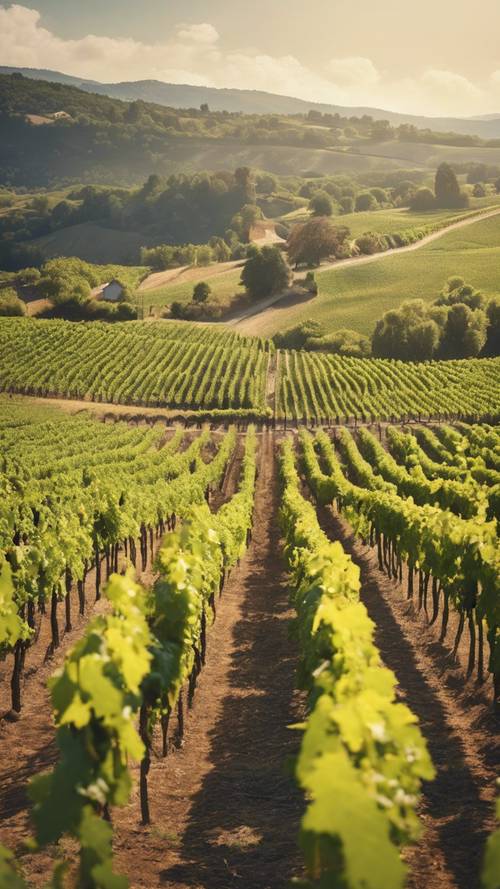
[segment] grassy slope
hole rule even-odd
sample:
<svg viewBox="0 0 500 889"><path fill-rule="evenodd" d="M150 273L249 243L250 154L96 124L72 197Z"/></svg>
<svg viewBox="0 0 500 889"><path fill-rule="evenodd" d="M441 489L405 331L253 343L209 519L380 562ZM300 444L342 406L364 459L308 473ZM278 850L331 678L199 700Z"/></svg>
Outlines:
<svg viewBox="0 0 500 889"><path fill-rule="evenodd" d="M136 301L141 305L143 300L145 307L170 305L174 301L186 303L191 301L194 284L192 280L181 282L173 282L157 289L139 292L136 296ZM216 266L206 267L206 272L202 279L210 283L213 295L220 303L227 304L234 294L243 294L243 290L239 285L241 274L241 267L221 275L216 273Z"/></svg>
<svg viewBox="0 0 500 889"><path fill-rule="evenodd" d="M137 260L140 248L146 241L145 236L135 232L120 231L106 228L90 222L67 227L28 242L31 246L38 247L46 258L51 258L57 256L78 256L86 261L99 264L110 263L118 263L123 264Z"/></svg>
<svg viewBox="0 0 500 889"><path fill-rule="evenodd" d="M355 143L355 151L361 155L373 157L381 157L401 161L406 161L409 166L413 163L434 168L443 161L454 163L473 161L495 164L500 164L500 148L492 148L468 146L464 147L438 145L427 143L400 142L396 140L391 142L377 143L369 141Z"/></svg>
<svg viewBox="0 0 500 889"><path fill-rule="evenodd" d="M384 312L407 299L421 298L430 301L436 298L446 279L453 274L459 274L490 296L500 292L500 217L495 217L445 235L439 240L412 253L390 256L366 265L343 267L315 274L320 288L316 298L292 306L274 307L238 327L239 332L270 336L309 317L324 322L330 330L347 327L370 335L376 322Z"/></svg>
<svg viewBox="0 0 500 889"><path fill-rule="evenodd" d="M333 217L334 224L345 225L350 229L353 239L368 231L384 234L390 234L432 225L443 226L453 222L454 218L461 218L469 212L473 215L479 210L500 204L500 195L489 194L486 198L478 199L472 198L469 209L449 210L443 209L427 212L414 212L406 208L391 208L365 212L358 212ZM307 220L311 215L306 211L299 209L288 214L281 218L286 222L292 223Z"/></svg>

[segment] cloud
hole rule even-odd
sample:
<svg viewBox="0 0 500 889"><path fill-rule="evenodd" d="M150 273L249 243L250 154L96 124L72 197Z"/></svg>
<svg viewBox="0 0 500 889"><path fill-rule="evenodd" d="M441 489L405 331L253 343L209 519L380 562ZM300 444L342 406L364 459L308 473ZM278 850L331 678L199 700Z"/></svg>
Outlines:
<svg viewBox="0 0 500 889"><path fill-rule="evenodd" d="M219 35L216 29L209 23L202 23L200 24L182 25L178 26L177 35L180 41L188 43L192 42L207 45L216 44L219 38Z"/></svg>
<svg viewBox="0 0 500 889"><path fill-rule="evenodd" d="M145 43L129 37L108 37L90 34L77 39L63 39L43 26L41 15L37 10L16 4L0 8L0 57L4 65L53 69L84 78L108 81L151 79L210 86L260 89L320 102L345 105L365 105L430 115L466 115L493 111L500 98L500 68L481 84L475 84L458 72L429 68L411 76L394 80L379 70L370 58L353 56L332 59L316 68L307 65L293 55L274 56L251 49L222 50L216 28L209 22L181 23L166 37L159 35L157 43Z"/></svg>
<svg viewBox="0 0 500 889"><path fill-rule="evenodd" d="M326 66L326 71L329 76L335 83L344 88L353 88L357 89L370 87L379 84L381 77L372 60L362 57L348 57L339 59L331 59Z"/></svg>
<svg viewBox="0 0 500 889"><path fill-rule="evenodd" d="M43 27L39 11L16 4L6 8L0 8L0 57L4 65L54 69L78 76L106 81L157 78L174 81L208 85L212 82L209 74L210 66L220 57L215 47L220 36L210 23L179 25L173 37L155 44L146 44L129 37L107 37L90 34L78 39L62 39Z"/></svg>

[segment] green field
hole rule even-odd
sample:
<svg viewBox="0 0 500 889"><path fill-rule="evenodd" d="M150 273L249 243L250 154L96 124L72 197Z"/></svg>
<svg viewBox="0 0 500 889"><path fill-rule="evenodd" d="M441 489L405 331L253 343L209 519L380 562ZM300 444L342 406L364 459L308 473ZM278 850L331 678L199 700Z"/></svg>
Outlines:
<svg viewBox="0 0 500 889"><path fill-rule="evenodd" d="M500 148L491 148L479 146L450 146L428 143L391 141L380 143L369 141L361 141L356 142L355 150L359 155L372 158L376 157L390 159L394 161L405 162L410 166L415 164L432 168L436 168L439 164L445 161L450 163L477 162L483 162L487 164L500 164Z"/></svg>
<svg viewBox="0 0 500 889"><path fill-rule="evenodd" d="M76 256L89 262L103 264L112 262L125 264L133 262L137 262L141 246L146 246L147 238L136 232L120 231L88 222L62 228L42 237L26 242L32 246L39 249L46 258L65 256Z"/></svg>
<svg viewBox="0 0 500 889"><path fill-rule="evenodd" d="M140 291L136 294L136 301L139 306L143 305L147 312L150 307L161 307L169 305L175 301L186 303L191 302L194 284L193 280L185 280L178 283L174 282L152 290ZM207 281L212 288L212 294L222 305L228 305L235 294L242 296L245 291L239 285L241 274L241 268L237 268L233 271L229 271L223 274L217 274L216 265L207 267L203 280Z"/></svg>
<svg viewBox="0 0 500 889"><path fill-rule="evenodd" d="M358 212L334 217L334 222L348 227L354 239L369 231L383 234L392 234L401 232L411 229L425 228L429 226L442 227L452 223L456 219L468 214L472 215L479 210L500 205L500 196L491 195L481 199L471 199L470 211L464 210L449 210L443 209L427 212L414 212L407 208L390 208L372 211ZM300 209L282 217L285 222L292 223L304 221L310 218L310 214Z"/></svg>
<svg viewBox="0 0 500 889"><path fill-rule="evenodd" d="M320 289L317 297L294 305L278 305L238 326L240 332L269 336L309 318L321 321L330 329L350 328L368 335L372 333L375 324L384 312L399 305L403 300L420 298L430 301L435 300L447 278L454 274L460 275L490 296L500 293L500 217L494 217L445 235L435 242L409 253L381 257L370 263L337 268L315 274Z"/></svg>

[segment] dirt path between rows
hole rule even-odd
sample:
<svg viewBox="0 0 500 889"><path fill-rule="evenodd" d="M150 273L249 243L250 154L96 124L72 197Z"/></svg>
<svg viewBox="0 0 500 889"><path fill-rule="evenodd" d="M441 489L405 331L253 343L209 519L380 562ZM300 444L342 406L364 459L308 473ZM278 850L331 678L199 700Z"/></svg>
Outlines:
<svg viewBox="0 0 500 889"><path fill-rule="evenodd" d="M350 526L329 508L317 511L323 528L330 538L339 540L361 570L362 599L376 625L376 641L385 664L395 672L398 682L398 695L418 717L438 775L433 782L425 784L420 814L425 830L422 839L404 853L410 871L408 889L478 889L485 840L495 827L494 813L495 780L499 765L498 724L474 681L465 682L464 674L450 658L448 651L436 641L436 633L409 607L401 588L378 569L375 553L354 537Z"/></svg>
<svg viewBox="0 0 500 889"><path fill-rule="evenodd" d="M277 488L272 434L264 434L261 440L253 539L246 556L227 581L209 637L207 663L201 674L191 713L188 718L183 749L152 763L150 782L153 825L148 829L140 827L137 792L130 808L115 815L117 865L131 876L133 889L152 889L160 886L169 889L286 889L292 876L301 872L296 833L304 803L286 769L287 759L295 754L300 737L287 727L303 717L303 698L295 689L296 654L288 634L292 618L277 526Z"/></svg>

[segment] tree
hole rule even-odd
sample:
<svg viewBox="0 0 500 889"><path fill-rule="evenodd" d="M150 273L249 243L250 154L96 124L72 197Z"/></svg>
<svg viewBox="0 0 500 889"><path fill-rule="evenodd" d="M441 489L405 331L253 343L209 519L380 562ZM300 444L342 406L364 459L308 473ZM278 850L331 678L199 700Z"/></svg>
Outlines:
<svg viewBox="0 0 500 889"><path fill-rule="evenodd" d="M236 169L234 175L236 185L241 194L242 199L241 204L254 204L256 196L255 183L253 176L252 171L249 167L244 166Z"/></svg>
<svg viewBox="0 0 500 889"><path fill-rule="evenodd" d="M494 184L496 193L499 194L500 194L500 178L497 178Z"/></svg>
<svg viewBox="0 0 500 889"><path fill-rule="evenodd" d="M371 193L377 202L377 203L381 205L387 202L388 200L387 192L382 188L378 187L374 187L370 189Z"/></svg>
<svg viewBox="0 0 500 889"><path fill-rule="evenodd" d="M194 302L199 303L205 303L209 299L211 292L211 287L207 282L201 281L196 284L193 289L193 294L192 298Z"/></svg>
<svg viewBox="0 0 500 889"><path fill-rule="evenodd" d="M476 183L473 189L473 196L476 198L482 198L486 196L486 191L485 186L481 183Z"/></svg>
<svg viewBox="0 0 500 889"><path fill-rule="evenodd" d="M410 209L417 212L426 212L435 209L436 205L436 199L435 195L430 188L422 187L417 190L410 199Z"/></svg>
<svg viewBox="0 0 500 889"><path fill-rule="evenodd" d="M459 303L451 306L448 310L446 325L441 342L439 357L446 358L464 358L477 357L485 346L487 337L488 319L485 312L479 309L472 310L464 304Z"/></svg>
<svg viewBox="0 0 500 889"><path fill-rule="evenodd" d="M290 262L295 264L318 265L322 259L332 257L339 258L349 254L349 242L350 230L344 226L336 226L329 218L321 217L314 217L307 222L293 226L288 239L288 254Z"/></svg>
<svg viewBox="0 0 500 889"><path fill-rule="evenodd" d="M372 352L374 357L421 361L433 358L439 345L440 339L440 329L436 321L428 317L427 307L423 300L412 300L403 303L400 308L386 312L376 326L372 339Z"/></svg>
<svg viewBox="0 0 500 889"><path fill-rule="evenodd" d="M483 351L485 355L492 356L500 356L500 297L496 297L488 302L487 311L488 325L487 336L487 340Z"/></svg>
<svg viewBox="0 0 500 889"><path fill-rule="evenodd" d="M208 245L200 245L196 250L196 264L201 267L210 265L212 261L213 257L212 248Z"/></svg>
<svg viewBox="0 0 500 889"><path fill-rule="evenodd" d="M436 203L438 207L449 208L456 208L465 206L467 200L466 196L462 193L455 173L451 166L447 162L443 162L437 169L435 180L435 189Z"/></svg>
<svg viewBox="0 0 500 889"><path fill-rule="evenodd" d="M208 113L210 109L208 103L202 103L200 106L200 111L204 113Z"/></svg>
<svg viewBox="0 0 500 889"><path fill-rule="evenodd" d="M278 190L278 182L275 176L267 173L263 173L258 176L256 182L256 189L259 194L271 194Z"/></svg>
<svg viewBox="0 0 500 889"><path fill-rule="evenodd" d="M374 196L371 192L367 191L368 192L362 192L356 196L355 207L356 212L362 212L374 210L377 206L377 202Z"/></svg>
<svg viewBox="0 0 500 889"><path fill-rule="evenodd" d="M251 230L257 221L259 221L264 217L261 210L256 204L245 204L237 214L231 219L231 227L243 241L249 241Z"/></svg>
<svg viewBox="0 0 500 889"><path fill-rule="evenodd" d="M471 309L483 308L485 301L483 294L472 286L468 284L459 276L451 276L448 280L440 295L434 304L439 305L446 305L448 306L460 303L467 305Z"/></svg>
<svg viewBox="0 0 500 889"><path fill-rule="evenodd" d="M260 249L255 247L249 248L248 258L243 268L241 282L251 297L255 299L262 298L284 291L289 286L290 272L280 249L273 246L265 246Z"/></svg>
<svg viewBox="0 0 500 889"><path fill-rule="evenodd" d="M333 212L333 203L328 193L324 190L318 190L313 195L309 203L309 209L313 216L320 216L325 217L332 216Z"/></svg>
<svg viewBox="0 0 500 889"><path fill-rule="evenodd" d="M18 298L16 291L12 288L8 288L0 290L0 316L24 316L26 313L26 306L24 302Z"/></svg>
<svg viewBox="0 0 500 889"><path fill-rule="evenodd" d="M339 199L339 203L341 210L343 214L349 214L354 212L355 206L354 198L348 195L344 195Z"/></svg>

